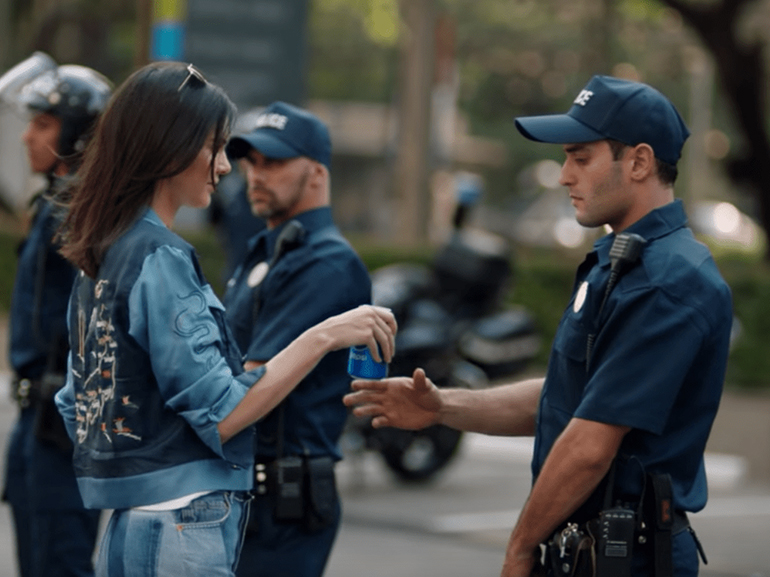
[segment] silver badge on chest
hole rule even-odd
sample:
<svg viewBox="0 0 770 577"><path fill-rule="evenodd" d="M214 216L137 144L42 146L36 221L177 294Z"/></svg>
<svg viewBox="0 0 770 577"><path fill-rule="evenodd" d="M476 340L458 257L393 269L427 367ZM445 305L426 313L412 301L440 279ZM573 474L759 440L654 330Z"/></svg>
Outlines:
<svg viewBox="0 0 770 577"><path fill-rule="evenodd" d="M248 276L247 281L247 287L253 288L260 284L263 281L269 270L269 264L264 261L257 264L251 271Z"/></svg>
<svg viewBox="0 0 770 577"><path fill-rule="evenodd" d="M589 282L585 281L579 287L574 300L573 305L573 310L576 314L581 310L586 300L589 286Z"/></svg>

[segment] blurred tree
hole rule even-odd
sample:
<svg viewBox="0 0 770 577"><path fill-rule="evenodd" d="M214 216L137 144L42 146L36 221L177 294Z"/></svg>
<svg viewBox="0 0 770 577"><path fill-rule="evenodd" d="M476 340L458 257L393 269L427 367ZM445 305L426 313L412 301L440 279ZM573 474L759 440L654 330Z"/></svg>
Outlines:
<svg viewBox="0 0 770 577"><path fill-rule="evenodd" d="M400 27L398 0L314 0L310 2L309 25L310 38L308 90L312 98L339 100L353 100L388 103L394 99L398 70L398 42Z"/></svg>
<svg viewBox="0 0 770 577"><path fill-rule="evenodd" d="M10 54L5 55L9 65L15 64L37 49L49 53L59 63L75 62L94 68L116 81L122 80L130 71L133 55L135 11L136 0L10 0L9 16Z"/></svg>
<svg viewBox="0 0 770 577"><path fill-rule="evenodd" d="M706 2L686 2L682 0L659 0L663 3L677 10L683 18L696 32L713 57L724 94L734 115L738 127L745 141L743 150L733 155L728 163L728 173L736 183L748 186L755 194L761 223L766 232L770 232L770 139L768 132L766 100L768 79L764 52L768 49L766 30L760 34L752 34L739 24L747 22L750 8L756 8L761 2L757 0L726 0ZM770 242L765 257L770 262Z"/></svg>
<svg viewBox="0 0 770 577"><path fill-rule="evenodd" d="M725 165L735 183L752 191L763 228L770 231L770 140L766 104L768 77L763 54L768 43L768 0L436 0L438 10L448 12L456 23L456 52L460 83L459 104L474 133L506 140L510 150L508 166L488 179L488 198L504 203L518 191L517 176L524 167L548 154L560 158L560 150L530 147L517 134L511 119L519 114L538 114L563 109L592 73L606 73L650 82L669 95L686 117L690 117L690 85L686 63L686 47L693 44L690 28L713 57L721 89L717 98L723 106L714 106L714 123L743 145ZM400 17L399 0L312 0L310 4L310 38L308 91L310 98L372 101L389 103L398 101L399 43L405 29ZM76 61L96 68L120 83L131 70L136 56L138 14L144 0L0 0L0 18L8 17L1 30L8 33L1 65L10 66L37 49L48 51L58 61Z"/></svg>

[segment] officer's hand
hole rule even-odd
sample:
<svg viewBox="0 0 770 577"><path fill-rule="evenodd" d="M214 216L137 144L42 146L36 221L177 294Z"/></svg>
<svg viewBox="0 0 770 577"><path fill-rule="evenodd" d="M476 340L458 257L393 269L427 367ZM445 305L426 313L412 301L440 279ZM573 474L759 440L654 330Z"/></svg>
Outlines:
<svg viewBox="0 0 770 577"><path fill-rule="evenodd" d="M511 549L509 546L501 573L501 577L537 577L543 574L539 563L534 555L530 553L517 555L512 553Z"/></svg>
<svg viewBox="0 0 770 577"><path fill-rule="evenodd" d="M344 405L355 407L353 413L357 416L373 416L372 426L376 428L388 426L413 430L425 428L439 422L441 405L440 391L426 376L422 369L416 368L412 378L398 377L379 380L356 380L351 384L354 391L343 398Z"/></svg>

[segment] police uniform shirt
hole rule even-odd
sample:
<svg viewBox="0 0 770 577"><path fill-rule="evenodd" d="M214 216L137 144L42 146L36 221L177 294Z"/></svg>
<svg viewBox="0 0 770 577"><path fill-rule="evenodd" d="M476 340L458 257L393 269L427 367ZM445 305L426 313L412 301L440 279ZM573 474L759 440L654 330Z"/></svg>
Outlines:
<svg viewBox="0 0 770 577"><path fill-rule="evenodd" d="M267 361L308 328L332 316L371 302L371 285L367 269L333 223L331 209L323 206L294 217L304 228L304 236L298 244L282 255L272 268L268 268L277 240L285 225L261 232L251 241L248 257L229 282L224 299L227 315L237 343L247 360ZM329 353L284 401L284 454L330 455L341 458L337 444L348 413L340 399L349 389L350 378L346 375L348 350ZM275 410L257 424L258 438L257 455L266 459L275 457L279 410Z"/></svg>
<svg viewBox="0 0 770 577"><path fill-rule="evenodd" d="M536 477L552 445L572 417L631 427L619 450L616 497L639 499L645 471L671 474L676 509L696 512L705 506L707 494L703 452L720 399L725 371L732 317L731 296L707 248L693 238L680 200L648 213L625 232L640 234L647 242L636 264L621 275L598 320L596 315L602 301L610 270L609 252L614 234L600 239L577 272L574 294L556 332L540 406L532 471ZM591 332L597 333L588 371L586 367L587 338ZM587 505L597 504L599 489Z"/></svg>
<svg viewBox="0 0 770 577"><path fill-rule="evenodd" d="M60 217L51 201L41 194L34 201L34 215L30 232L20 248L14 285L10 318L10 359L13 370L22 378L39 379L47 368L63 373L65 369L67 344L66 310L76 271L58 252L59 246L53 242L53 236L60 222Z"/></svg>

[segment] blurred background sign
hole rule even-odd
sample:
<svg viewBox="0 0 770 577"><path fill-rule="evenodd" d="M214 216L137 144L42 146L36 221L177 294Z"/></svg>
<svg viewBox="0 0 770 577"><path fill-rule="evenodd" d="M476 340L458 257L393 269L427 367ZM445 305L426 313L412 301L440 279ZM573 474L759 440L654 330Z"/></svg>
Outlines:
<svg viewBox="0 0 770 577"><path fill-rule="evenodd" d="M269 104L273 100L282 100L300 105L305 97L305 64L308 0L165 0L177 5L173 16L179 18L183 13L185 21L183 54L172 58L191 62L201 69L212 81L222 86L241 110ZM169 35L173 44L174 26L167 26Z"/></svg>

